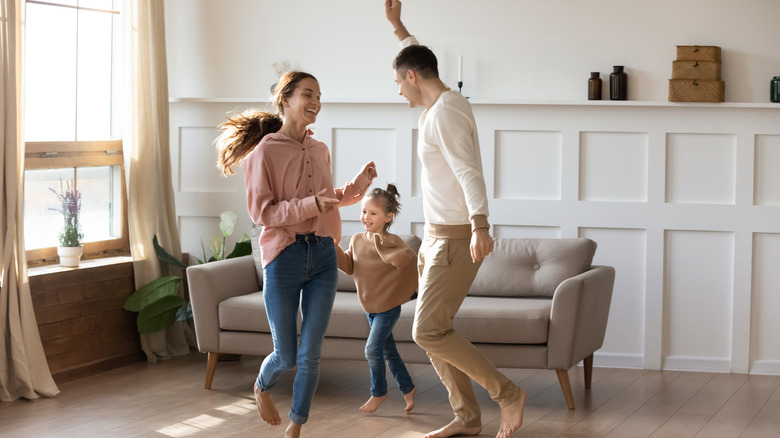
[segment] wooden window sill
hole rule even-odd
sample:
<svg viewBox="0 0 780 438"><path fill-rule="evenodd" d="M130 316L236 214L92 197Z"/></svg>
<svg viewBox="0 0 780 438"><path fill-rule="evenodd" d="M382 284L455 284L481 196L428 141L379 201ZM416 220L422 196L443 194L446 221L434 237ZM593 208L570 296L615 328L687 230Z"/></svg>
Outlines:
<svg viewBox="0 0 780 438"><path fill-rule="evenodd" d="M124 263L132 262L133 260L131 256L115 256L111 257L98 258L82 260L81 259L79 267L65 267L58 264L54 264L31 267L28 268L28 276L31 277L76 270L87 269Z"/></svg>

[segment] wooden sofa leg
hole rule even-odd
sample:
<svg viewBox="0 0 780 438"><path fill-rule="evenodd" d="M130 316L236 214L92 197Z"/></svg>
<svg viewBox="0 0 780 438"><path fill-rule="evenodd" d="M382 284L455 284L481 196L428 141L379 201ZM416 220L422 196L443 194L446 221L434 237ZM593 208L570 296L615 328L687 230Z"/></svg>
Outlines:
<svg viewBox="0 0 780 438"><path fill-rule="evenodd" d="M583 359L584 378L585 388L590 390L591 386L592 377L593 361L593 353L587 357Z"/></svg>
<svg viewBox="0 0 780 438"><path fill-rule="evenodd" d="M556 369L556 371L559 381L562 390L569 410L575 409L574 401L568 373L568 370Z"/></svg>
<svg viewBox="0 0 780 438"><path fill-rule="evenodd" d="M207 366L205 382L205 389L210 390L212 383L217 363L219 355L219 353L215 353L209 352L207 358Z"/></svg>

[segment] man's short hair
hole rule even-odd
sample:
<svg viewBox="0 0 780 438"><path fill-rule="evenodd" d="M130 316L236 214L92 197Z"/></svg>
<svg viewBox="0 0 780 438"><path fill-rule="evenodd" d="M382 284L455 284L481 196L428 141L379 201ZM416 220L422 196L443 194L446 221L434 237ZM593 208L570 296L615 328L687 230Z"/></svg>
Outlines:
<svg viewBox="0 0 780 438"><path fill-rule="evenodd" d="M425 79L435 78L439 77L437 58L430 48L420 45L411 45L402 49L396 57L393 63L393 68L403 76L407 70L411 69Z"/></svg>

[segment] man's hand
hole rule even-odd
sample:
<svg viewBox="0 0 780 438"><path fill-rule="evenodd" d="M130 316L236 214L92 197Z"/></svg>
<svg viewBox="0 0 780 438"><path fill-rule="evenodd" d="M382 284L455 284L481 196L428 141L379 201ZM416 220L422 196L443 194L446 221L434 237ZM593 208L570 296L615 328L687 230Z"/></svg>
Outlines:
<svg viewBox="0 0 780 438"><path fill-rule="evenodd" d="M474 263L476 263L484 259L487 255L493 251L494 246L494 242L487 228L481 228L473 231L471 239L470 248L471 256Z"/></svg>
<svg viewBox="0 0 780 438"><path fill-rule="evenodd" d="M400 0L385 0L385 6L386 16L388 20L391 24L395 30L404 25L401 20L401 8L402 6Z"/></svg>

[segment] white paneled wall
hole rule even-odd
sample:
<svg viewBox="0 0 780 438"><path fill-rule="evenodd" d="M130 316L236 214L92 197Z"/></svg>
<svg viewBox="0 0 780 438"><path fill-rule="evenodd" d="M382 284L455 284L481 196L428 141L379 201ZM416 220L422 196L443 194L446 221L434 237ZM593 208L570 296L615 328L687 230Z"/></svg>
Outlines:
<svg viewBox="0 0 780 438"><path fill-rule="evenodd" d="M766 104L677 104L638 102L502 103L473 101L478 126L494 237L587 237L599 242L595 262L616 267L616 283L604 347L596 353L596 364L604 366L780 374L780 293L780 171L780 107ZM338 185L349 181L369 159L377 162L379 187L391 181L398 186L403 206L392 231L422 235L424 222L419 187L420 166L416 156L417 119L421 111L399 102L326 102L313 130L316 137L331 146L334 179ZM214 165L216 155L211 142L217 134L216 127L227 111L261 105L250 101L182 99L171 103L171 138L177 207L184 251L200 255L200 241L218 233L219 212L230 209L241 212L236 235L248 231L252 225L246 214L242 174L223 179ZM361 230L358 205L341 209L344 234Z"/></svg>

